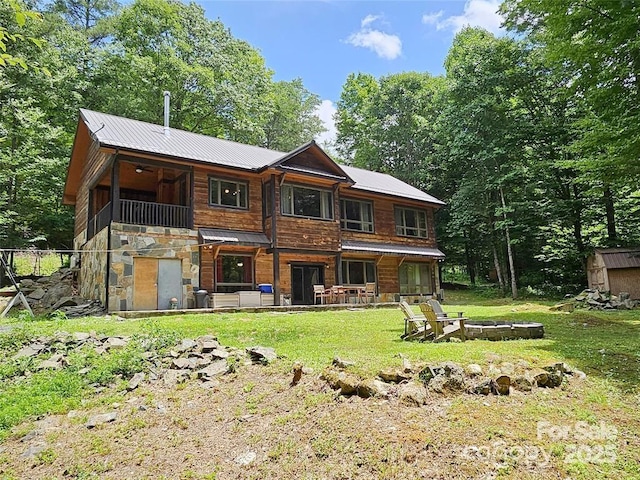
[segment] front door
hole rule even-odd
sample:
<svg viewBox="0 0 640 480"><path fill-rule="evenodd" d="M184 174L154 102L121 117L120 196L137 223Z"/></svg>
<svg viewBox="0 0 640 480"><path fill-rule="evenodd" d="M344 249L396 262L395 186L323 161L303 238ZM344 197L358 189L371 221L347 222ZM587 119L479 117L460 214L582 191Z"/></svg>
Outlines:
<svg viewBox="0 0 640 480"><path fill-rule="evenodd" d="M298 304L309 305L314 303L313 285L317 285L324 284L324 265L310 264L302 264L300 265L292 265L292 304Z"/></svg>
<svg viewBox="0 0 640 480"><path fill-rule="evenodd" d="M133 310L165 310L169 309L170 298L178 298L178 307L181 307L182 293L181 270L181 259L164 259L137 257L134 261L134 277Z"/></svg>

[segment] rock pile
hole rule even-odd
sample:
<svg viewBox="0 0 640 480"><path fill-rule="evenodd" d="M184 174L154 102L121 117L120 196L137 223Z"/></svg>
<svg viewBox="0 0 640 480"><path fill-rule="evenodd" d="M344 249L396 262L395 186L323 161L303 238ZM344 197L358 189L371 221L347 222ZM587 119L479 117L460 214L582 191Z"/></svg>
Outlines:
<svg viewBox="0 0 640 480"><path fill-rule="evenodd" d="M522 362L517 365L505 362L499 366L490 365L486 372L478 364L470 364L465 368L453 362L446 362L440 365L427 366L416 372L412 370L408 371L404 363L402 369L386 369L378 373L377 378L362 380L357 376L342 369L336 369L335 365L326 369L321 376L331 388L346 396L356 395L364 398L375 397L396 397L404 404L421 406L426 403L429 392L441 394L509 395L512 391L529 392L536 388L555 388L571 378L582 379L586 377L583 372L573 369L564 363L553 364L542 369L532 368L527 362Z"/></svg>
<svg viewBox="0 0 640 480"><path fill-rule="evenodd" d="M58 310L64 312L68 318L76 317L98 315L104 314L104 309L99 302L84 299L78 296L78 292L75 284L74 271L69 268L62 268L49 276L42 277L37 280L23 279L20 283L20 287L34 312L43 313L53 312Z"/></svg>
<svg viewBox="0 0 640 480"><path fill-rule="evenodd" d="M577 308L582 308L590 310L611 310L613 309L628 310L636 308L640 305L640 301L630 300L630 294L626 292L621 292L618 296L609 294L608 292L601 292L597 290L585 289L578 295L574 297L569 297L568 300L553 307L551 309L555 311L565 311L570 312Z"/></svg>
<svg viewBox="0 0 640 480"><path fill-rule="evenodd" d="M273 349L262 347L253 347L245 352L235 348L221 346L215 336L205 335L194 339L183 339L165 354L161 355L153 349L151 338L142 341L147 348L141 354L145 364L144 371L135 373L129 380L127 387L129 391L137 389L143 382L161 382L168 387L191 379L199 379L205 387L213 387L217 385L216 377L231 372L240 362L266 364L277 358ZM31 369L36 370L65 368L70 366L69 353L83 347L90 347L98 356L116 349L126 348L132 340L128 336L110 336L81 332L70 333L66 332L58 332L53 336L36 338L23 346L12 356L12 360L20 361L21 359L32 358L33 362ZM80 374L87 374L91 368L80 369Z"/></svg>

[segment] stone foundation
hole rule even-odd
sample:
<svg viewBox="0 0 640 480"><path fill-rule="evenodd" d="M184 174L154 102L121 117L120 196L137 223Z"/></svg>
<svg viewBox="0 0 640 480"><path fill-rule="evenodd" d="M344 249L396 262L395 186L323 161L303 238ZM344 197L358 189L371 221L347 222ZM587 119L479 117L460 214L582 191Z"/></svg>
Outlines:
<svg viewBox="0 0 640 480"><path fill-rule="evenodd" d="M182 294L181 305L191 308L195 307L194 288L198 288L199 278L199 266L200 260L197 231L188 229L130 225L113 222L111 226L111 259L109 271L108 304L108 311L119 311L134 310L134 284L133 266L135 257L140 257L174 259L180 259L182 268Z"/></svg>
<svg viewBox="0 0 640 480"><path fill-rule="evenodd" d="M107 266L108 256L107 252L108 248L108 226L98 233L90 240L84 244L80 250L79 294L82 298L99 301L104 306L107 300ZM79 241L85 239L84 235L80 235L75 241Z"/></svg>

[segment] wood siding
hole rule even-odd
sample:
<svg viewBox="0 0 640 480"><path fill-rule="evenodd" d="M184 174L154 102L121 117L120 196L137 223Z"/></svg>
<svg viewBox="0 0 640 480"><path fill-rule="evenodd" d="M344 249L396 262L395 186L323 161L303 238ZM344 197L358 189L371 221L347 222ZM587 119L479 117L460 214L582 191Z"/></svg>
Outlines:
<svg viewBox="0 0 640 480"><path fill-rule="evenodd" d="M218 169L208 169L197 166L194 171L194 228L216 228L257 232L263 232L262 195L262 181L260 176ZM248 183L248 209L222 207L209 205L209 177L225 179L232 181L244 182Z"/></svg>
<svg viewBox="0 0 640 480"><path fill-rule="evenodd" d="M607 269L608 278L610 287L611 294L618 295L622 292L628 292L632 300L640 300L640 268L620 268L618 269Z"/></svg>
<svg viewBox="0 0 640 480"><path fill-rule="evenodd" d="M82 180L76 196L75 213L74 238L86 229L89 218L89 187L95 180L95 176L109 159L110 153L100 150L97 142L92 142L88 153L86 162L83 163Z"/></svg>
<svg viewBox="0 0 640 480"><path fill-rule="evenodd" d="M397 200L379 196L375 197L372 196L361 198L349 195L350 192L343 191L340 198L345 198L373 202L373 207L374 233L370 233L342 230L342 240L354 240L372 242L396 243L406 245L411 245L436 248L437 244L435 236L434 209L423 205L417 205L414 203ZM425 211L427 216L427 226L428 238L405 237L396 235L395 220L395 206L400 206Z"/></svg>

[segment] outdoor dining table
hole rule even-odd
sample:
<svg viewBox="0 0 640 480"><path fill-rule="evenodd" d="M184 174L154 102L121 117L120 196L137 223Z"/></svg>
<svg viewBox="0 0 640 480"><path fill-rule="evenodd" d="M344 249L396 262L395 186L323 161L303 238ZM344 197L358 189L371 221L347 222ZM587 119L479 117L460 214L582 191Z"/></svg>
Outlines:
<svg viewBox="0 0 640 480"><path fill-rule="evenodd" d="M330 301L333 303L348 303L348 299L352 298L356 298L358 303L360 300L361 294L365 292L365 286L355 285L333 285L329 290L331 297Z"/></svg>

